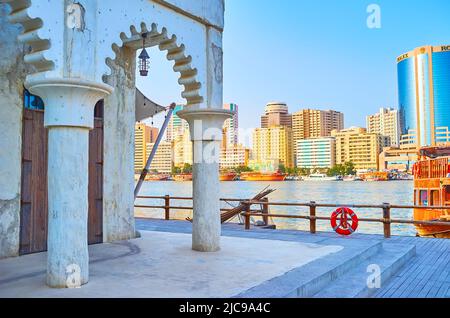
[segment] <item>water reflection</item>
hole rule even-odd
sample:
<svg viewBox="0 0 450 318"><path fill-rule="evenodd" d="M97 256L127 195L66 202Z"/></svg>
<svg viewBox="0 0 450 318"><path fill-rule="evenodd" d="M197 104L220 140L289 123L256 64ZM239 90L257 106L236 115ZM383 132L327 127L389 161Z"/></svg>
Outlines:
<svg viewBox="0 0 450 318"><path fill-rule="evenodd" d="M413 181L373 182L327 182L323 181L313 182L223 182L221 189L221 198L233 198L248 199L269 185L277 190L269 196L269 201L282 202L304 202L315 201L319 203L359 204L381 204L385 202L400 205L412 205ZM142 188L141 195L149 195L192 196L192 182L145 182ZM290 229L309 230L309 220L285 219L277 218L272 221L281 229ZM290 207L271 207L269 212L279 214L302 214L307 215L309 212L308 208ZM357 231L363 233L383 233L382 223L375 223L361 222ZM416 231L412 225L392 224L392 231L393 235L415 235ZM359 217L376 218L382 218L382 209L354 209ZM163 210L156 210L135 208L136 216L163 218ZM407 219L412 219L412 210L406 209L393 209L391 213L392 218ZM192 212L183 210L171 211L172 218L184 219L192 216ZM138 199L136 204L163 205L163 200ZM328 221L317 221L317 230L330 232L331 228ZM333 208L317 208L317 216L330 216L333 211ZM192 206L192 201L172 201L171 206ZM231 208L228 204L222 202L222 208Z"/></svg>

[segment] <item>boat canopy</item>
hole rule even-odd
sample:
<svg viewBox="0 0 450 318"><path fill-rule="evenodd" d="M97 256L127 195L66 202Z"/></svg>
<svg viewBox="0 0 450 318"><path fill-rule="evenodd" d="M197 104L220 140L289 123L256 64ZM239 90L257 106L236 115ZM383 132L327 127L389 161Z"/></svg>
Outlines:
<svg viewBox="0 0 450 318"><path fill-rule="evenodd" d="M450 147L428 147L420 149L420 153L423 157L424 156L434 159L435 158L447 156L450 156Z"/></svg>

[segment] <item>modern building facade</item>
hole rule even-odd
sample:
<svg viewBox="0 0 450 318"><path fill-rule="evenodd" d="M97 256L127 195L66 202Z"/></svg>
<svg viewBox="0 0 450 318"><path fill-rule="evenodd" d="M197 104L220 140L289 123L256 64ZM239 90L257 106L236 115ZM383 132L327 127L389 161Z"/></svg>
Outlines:
<svg viewBox="0 0 450 318"><path fill-rule="evenodd" d="M332 135L336 140L336 164L343 164L346 162L353 162L356 170L366 170L370 169L377 170L378 166L379 155L384 147L388 146L389 138L376 133L368 133L365 128L355 127L338 131L332 131Z"/></svg>
<svg viewBox="0 0 450 318"><path fill-rule="evenodd" d="M152 161L150 168L150 171L155 171L159 173L171 173L172 169L173 155L172 147L172 143L168 142L160 142ZM147 143L147 153L150 154L154 146L154 143Z"/></svg>
<svg viewBox="0 0 450 318"><path fill-rule="evenodd" d="M309 139L297 140L296 145L296 165L298 168L315 169L324 169L333 167L335 165L336 149L335 137L319 137Z"/></svg>
<svg viewBox="0 0 450 318"><path fill-rule="evenodd" d="M279 126L292 127L292 115L288 111L288 107L286 103L278 102L271 102L266 105L265 110L265 114L261 118L261 128L268 128L274 126Z"/></svg>
<svg viewBox="0 0 450 318"><path fill-rule="evenodd" d="M372 133L377 133L386 136L390 137L390 146L397 146L399 145L401 129L400 128L399 114L398 110L390 108L380 108L379 112L372 115L366 116L366 124L367 132Z"/></svg>
<svg viewBox="0 0 450 318"><path fill-rule="evenodd" d="M219 166L221 170L226 170L235 168L243 166L248 166L249 162L250 149L247 148L239 144L238 144L221 149L221 152Z"/></svg>
<svg viewBox="0 0 450 318"><path fill-rule="evenodd" d="M259 163L275 160L279 162L279 165L283 165L287 168L292 168L294 165L294 160L292 142L292 128L285 126L273 126L269 128L256 128L253 132L253 149L252 158L254 162Z"/></svg>
<svg viewBox="0 0 450 318"><path fill-rule="evenodd" d="M148 156L151 152L147 152L147 144L155 142L158 134L158 129L153 127L148 126L143 123L137 123L135 126L135 137L134 166L135 172L140 172L145 167L147 160Z"/></svg>
<svg viewBox="0 0 450 318"><path fill-rule="evenodd" d="M229 104L224 104L224 109L226 109L234 112L233 117L226 120L225 121L223 126L223 130L225 134L223 140L226 145L234 145L238 144L238 134L239 124L238 105L233 103L227 103Z"/></svg>
<svg viewBox="0 0 450 318"><path fill-rule="evenodd" d="M442 46L423 46L401 55L397 59L399 101L400 119L402 130L401 145L417 147L433 145L450 144L450 45L444 45Z"/></svg>
<svg viewBox="0 0 450 318"><path fill-rule="evenodd" d="M331 131L344 129L344 114L340 112L332 110L321 110L305 109L294 113L292 117L293 139L295 144L299 140L320 137L331 136Z"/></svg>

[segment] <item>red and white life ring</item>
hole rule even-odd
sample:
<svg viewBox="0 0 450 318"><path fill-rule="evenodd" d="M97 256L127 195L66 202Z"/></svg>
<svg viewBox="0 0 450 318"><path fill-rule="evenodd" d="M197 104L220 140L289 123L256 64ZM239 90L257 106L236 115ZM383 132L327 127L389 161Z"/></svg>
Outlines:
<svg viewBox="0 0 450 318"><path fill-rule="evenodd" d="M349 208L345 207L340 207L335 210L332 214L331 219L331 226L335 232L341 235L350 235L355 232L358 226L358 218L355 212ZM351 225L350 222L348 222L351 221Z"/></svg>

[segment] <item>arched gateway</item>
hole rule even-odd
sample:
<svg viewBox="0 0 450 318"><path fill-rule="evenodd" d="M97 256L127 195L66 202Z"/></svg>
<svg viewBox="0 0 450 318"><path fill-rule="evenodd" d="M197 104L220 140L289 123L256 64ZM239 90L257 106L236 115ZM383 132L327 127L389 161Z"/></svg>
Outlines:
<svg viewBox="0 0 450 318"><path fill-rule="evenodd" d="M78 269L81 273L79 284L87 283L89 275L87 243L89 132L94 126L94 107L100 99L104 99L103 139L102 224L103 242L134 238L133 155L133 140L135 117L135 70L136 52L142 45L142 35L146 33L146 44L167 51L167 58L174 61L174 71L179 72L179 84L184 86L183 96L188 107L178 114L189 122L194 150L194 200L193 249L208 252L219 250L220 229L218 161L219 153L210 149L219 149L221 134L213 131L220 131L223 121L232 114L222 109L222 40L224 0L131 0L127 1L115 0L102 1L98 0L0 0L0 39L5 58L0 61L0 201L0 258L18 255L21 220L20 216L21 188L23 85L33 94L40 96L45 103L44 124L48 131L47 184L48 206L48 251L47 284L52 287L67 287L70 272Z"/></svg>

